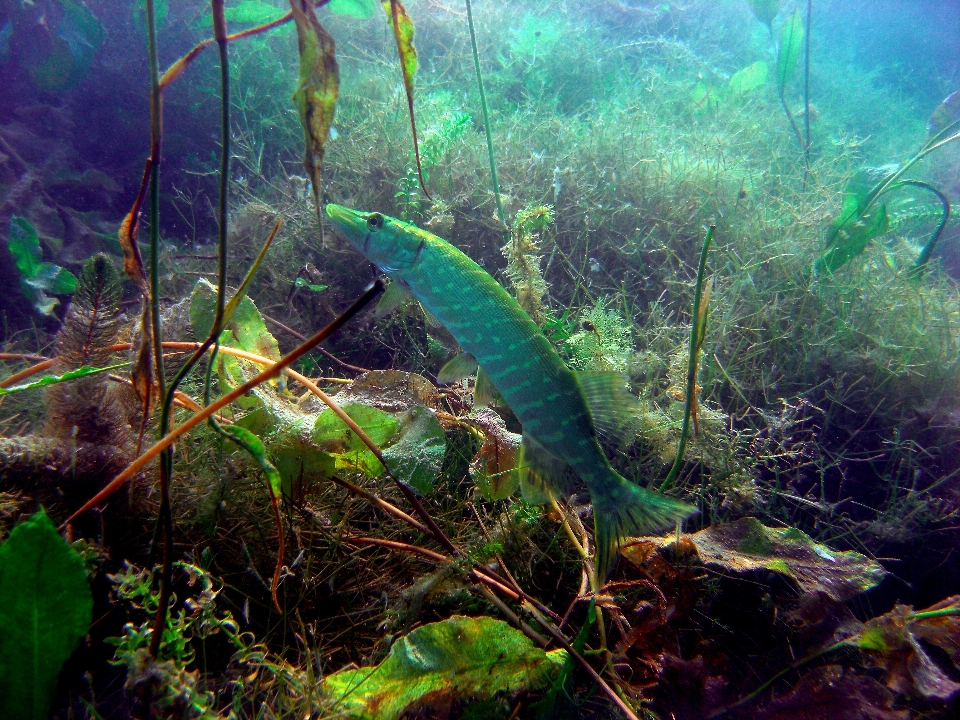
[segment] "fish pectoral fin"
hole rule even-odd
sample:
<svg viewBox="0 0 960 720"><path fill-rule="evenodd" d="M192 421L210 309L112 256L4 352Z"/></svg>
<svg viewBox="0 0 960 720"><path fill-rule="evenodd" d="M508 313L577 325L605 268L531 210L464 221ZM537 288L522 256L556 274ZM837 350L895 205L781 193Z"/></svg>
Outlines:
<svg viewBox="0 0 960 720"><path fill-rule="evenodd" d="M635 432L643 409L638 399L628 390L626 374L614 372L578 372L577 377L583 391L595 427L598 433L608 440L617 441L625 440Z"/></svg>
<svg viewBox="0 0 960 720"><path fill-rule="evenodd" d="M572 494L576 487L577 476L568 463L552 453L528 435L524 435L517 458L516 471L519 478L521 491L525 501L531 504L544 504L559 496Z"/></svg>
<svg viewBox="0 0 960 720"><path fill-rule="evenodd" d="M376 307L375 312L375 317L383 317L390 314L405 302L413 297L411 292L405 284L394 279L387 287Z"/></svg>
<svg viewBox="0 0 960 720"><path fill-rule="evenodd" d="M479 367L474 390L474 406L485 407L492 405L499 407L506 407L507 403L494 385L485 371Z"/></svg>
<svg viewBox="0 0 960 720"><path fill-rule="evenodd" d="M470 353L462 353L449 361L443 366L437 375L437 380L442 384L447 384L458 381L475 374L479 368L477 360Z"/></svg>
<svg viewBox="0 0 960 720"><path fill-rule="evenodd" d="M445 330L445 328L441 322L420 302L420 306L427 324L428 328L433 329L441 328Z"/></svg>

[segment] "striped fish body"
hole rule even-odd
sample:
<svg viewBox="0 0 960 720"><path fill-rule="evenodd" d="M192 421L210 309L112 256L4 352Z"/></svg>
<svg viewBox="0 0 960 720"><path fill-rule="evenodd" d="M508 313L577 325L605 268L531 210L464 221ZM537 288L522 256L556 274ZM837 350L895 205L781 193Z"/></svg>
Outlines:
<svg viewBox="0 0 960 720"><path fill-rule="evenodd" d="M640 488L621 477L611 467L599 443L594 420L584 388L577 375L568 369L545 336L512 296L480 266L448 242L424 230L378 213L363 213L330 204L325 211L349 241L396 282L401 282L476 360L523 426L524 446L543 448L552 460L550 471L539 474L554 491L566 491L565 483L550 473L565 465L584 481L594 503L598 574L604 578L611 567L620 538L630 533L644 532L667 526L690 514L691 507Z"/></svg>

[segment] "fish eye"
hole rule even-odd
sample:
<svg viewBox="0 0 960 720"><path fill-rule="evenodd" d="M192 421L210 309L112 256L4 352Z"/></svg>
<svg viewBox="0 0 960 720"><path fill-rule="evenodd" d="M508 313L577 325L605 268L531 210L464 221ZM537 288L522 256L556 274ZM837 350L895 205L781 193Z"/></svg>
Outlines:
<svg viewBox="0 0 960 720"><path fill-rule="evenodd" d="M382 227L384 223L383 216L379 213L373 213L368 217L367 222L370 228L374 229L378 229Z"/></svg>

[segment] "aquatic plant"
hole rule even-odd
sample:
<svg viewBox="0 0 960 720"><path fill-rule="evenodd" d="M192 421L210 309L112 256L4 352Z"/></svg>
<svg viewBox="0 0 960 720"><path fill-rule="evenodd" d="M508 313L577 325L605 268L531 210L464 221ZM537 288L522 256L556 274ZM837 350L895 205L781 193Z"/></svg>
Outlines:
<svg viewBox="0 0 960 720"><path fill-rule="evenodd" d="M57 295L68 295L73 293L77 282L76 277L67 270L53 263L42 261L42 251L37 233L33 226L24 218L13 216L11 220L7 248L14 259L16 267L20 275L20 285L22 291L36 311L44 315L52 315L54 309L59 303L58 299L48 297L46 293Z"/></svg>
<svg viewBox="0 0 960 720"><path fill-rule="evenodd" d="M630 326L616 309L608 309L609 301L602 298L597 300L593 307L582 312L580 318L581 329L564 341L564 348L568 354L568 364L573 368L581 370L623 372L627 370L633 352L632 331Z"/></svg>
<svg viewBox="0 0 960 720"><path fill-rule="evenodd" d="M87 632L92 620L93 599L81 557L60 536L51 520L42 512L17 525L0 546L0 694L0 709L6 717L28 720L44 720L50 716L50 706L61 667Z"/></svg>
<svg viewBox="0 0 960 720"><path fill-rule="evenodd" d="M824 271L833 272L863 252L871 240L888 232L890 220L886 204L877 201L883 194L905 187L913 187L933 193L942 202L943 214L939 225L918 256L914 269L921 272L929 260L950 217L950 202L944 194L929 184L918 180L904 180L904 175L927 155L960 138L960 90L946 98L933 112L927 126L927 139L913 157L900 164L874 169L863 169L851 179L844 193L841 211L824 232L824 249L814 265L815 274Z"/></svg>
<svg viewBox="0 0 960 720"><path fill-rule="evenodd" d="M546 320L546 308L543 301L547 286L542 276L540 234L554 222L551 205L536 206L530 205L519 212L515 218L511 230L510 241L500 250L509 262L504 272L519 303L536 323L541 324Z"/></svg>

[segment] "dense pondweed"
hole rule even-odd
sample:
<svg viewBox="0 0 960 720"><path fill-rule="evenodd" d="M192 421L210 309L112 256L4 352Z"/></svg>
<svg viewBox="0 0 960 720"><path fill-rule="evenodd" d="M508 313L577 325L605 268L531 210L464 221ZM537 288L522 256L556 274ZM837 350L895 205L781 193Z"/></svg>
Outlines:
<svg viewBox="0 0 960 720"><path fill-rule="evenodd" d="M517 1L233 0L38 0L0 5L0 297L4 336L0 390L0 718L796 718L952 718L960 705L960 234L952 208L960 192L960 11L950 3L856 0ZM643 489L611 496L576 454L597 441L617 474ZM360 210L362 233L344 234L336 207ZM428 257L430 282L405 270ZM385 249L383 227L404 229Z"/></svg>

